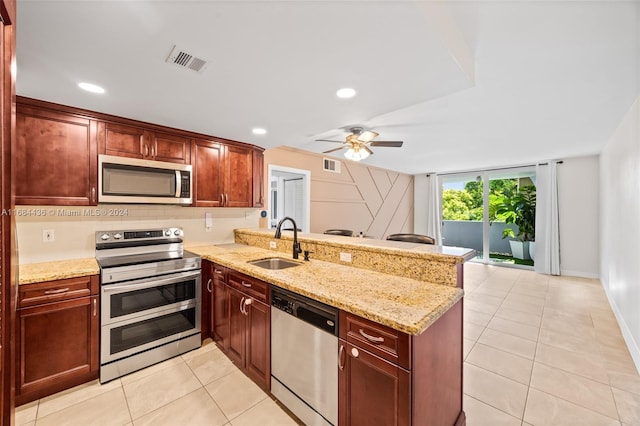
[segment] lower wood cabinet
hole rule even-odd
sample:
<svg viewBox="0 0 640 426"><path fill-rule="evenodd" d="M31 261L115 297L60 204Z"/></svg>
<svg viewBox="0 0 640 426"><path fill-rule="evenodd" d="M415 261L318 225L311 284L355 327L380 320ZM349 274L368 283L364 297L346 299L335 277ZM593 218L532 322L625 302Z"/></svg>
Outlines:
<svg viewBox="0 0 640 426"><path fill-rule="evenodd" d="M462 426L466 423L462 403L462 304L460 301L419 336L409 335L342 311L340 318L339 363L339 426L370 425L400 426L417 425L448 425Z"/></svg>
<svg viewBox="0 0 640 426"><path fill-rule="evenodd" d="M16 406L97 378L99 370L98 344L99 324L99 305L98 300L99 280L97 275L39 283L20 285L17 318Z"/></svg>
<svg viewBox="0 0 640 426"><path fill-rule="evenodd" d="M268 303L270 291L270 286L266 283L229 269L213 264L213 274L211 299L211 336L225 354L256 383L265 390L270 390L270 307Z"/></svg>

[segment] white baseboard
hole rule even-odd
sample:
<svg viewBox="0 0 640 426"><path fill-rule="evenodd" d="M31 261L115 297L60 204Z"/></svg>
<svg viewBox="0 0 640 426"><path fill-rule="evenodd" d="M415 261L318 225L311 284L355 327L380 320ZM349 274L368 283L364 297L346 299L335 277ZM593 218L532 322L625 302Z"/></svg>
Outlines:
<svg viewBox="0 0 640 426"><path fill-rule="evenodd" d="M608 288L603 282L603 286L611 307L619 326L628 349L636 367L636 369L640 374L640 348L624 319L614 300L609 293Z"/></svg>
<svg viewBox="0 0 640 426"><path fill-rule="evenodd" d="M561 275L564 276L571 276L584 278L599 279L600 275L598 274L579 271L575 271L565 270L561 269Z"/></svg>

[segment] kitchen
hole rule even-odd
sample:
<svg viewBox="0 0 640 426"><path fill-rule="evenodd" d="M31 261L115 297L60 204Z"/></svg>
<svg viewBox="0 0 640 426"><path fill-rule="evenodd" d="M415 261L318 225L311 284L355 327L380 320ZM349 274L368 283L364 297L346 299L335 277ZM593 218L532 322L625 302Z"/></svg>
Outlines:
<svg viewBox="0 0 640 426"><path fill-rule="evenodd" d="M65 212L63 216L39 218L35 216L16 218L18 222L18 236L20 260L21 263L34 263L52 260L77 259L93 257L95 248L95 242L94 237L96 231L104 230L131 229L148 229L152 227L158 227L162 228L179 226L183 227L185 234L185 240L191 245L195 246L199 243L229 243L234 242L235 237L233 230L237 228L252 228L258 226L266 226L266 222L261 216L261 207L211 208L207 211L207 207L184 208L165 206L117 206L121 213L126 211L130 214L125 217L121 216L116 219L110 218L102 218L98 219L89 217L78 222L75 212L80 211L81 207L65 209L61 211L74 213L67 216ZM121 117L128 117L135 118L146 123L153 122L168 125L175 129L180 128L190 128L202 135L232 135L232 132L219 133L200 130L202 124L193 124L184 127L175 125L171 119L140 120L139 111L135 109L129 113L128 108L132 108L135 103L129 103L121 109L117 110L111 110L110 113ZM390 206L394 204L402 206L396 218L391 213L391 220L388 216L386 219L395 229L389 229L389 231L404 231L403 227L407 220L400 222L399 218L404 216L405 220L409 215L409 211L412 209L404 204L407 202L413 203L412 191L406 189L415 184L407 184L404 186L405 190L400 198L389 199ZM96 178L89 175L92 173L97 173L97 168L89 167L84 167L82 161L74 161L70 157L66 163L77 168L77 173L84 173L87 179L82 181L84 185ZM207 199L199 200L203 202L209 202L211 207L223 205L228 201L224 194L230 193L223 190L221 199L220 193L214 194L208 194ZM334 203L338 204L340 208L349 208L335 202L339 200L331 199L331 197L324 192L316 196L314 201L317 207L325 208L329 204ZM605 185L614 185L611 183L606 183L616 181L612 178L617 174L606 162L599 165L601 169L607 171L603 181ZM604 153L610 152L610 156L617 155L616 146L621 143L626 143L625 133L613 137L612 148ZM609 212L606 210L600 214L603 221L602 228L607 229L615 228ZM375 149L376 153L385 154L378 156L372 156L377 158L384 157L390 159L396 154L396 150L381 148ZM82 192L84 199L80 202L86 202L88 206L95 202L90 187L86 187ZM140 137L144 140L153 136L148 135L162 133L159 128L154 125L150 125L146 131L146 136L144 131ZM589 160L586 169L585 176L588 175L593 179L591 173L594 168L594 161L596 170L599 162L605 161L601 159ZM246 138L234 137L233 139L250 142L250 144L258 147L262 145L261 140L257 137L250 136ZM397 174L393 172L381 171L382 175L399 177L402 181L407 179L405 174ZM284 155L293 156L310 156L308 154L297 151L289 151L285 150ZM17 195L23 193L25 190L37 187L41 183L37 182L31 182L31 184L21 188ZM92 108L91 103L97 101L93 100L82 106L88 111L92 111L101 110L98 106ZM343 160L343 167L347 168L350 172L359 170L357 165L352 166ZM632 109L629 118L625 118L624 123L629 123L633 126L635 114ZM371 173L375 175L378 171L377 167L365 166L366 173ZM382 228L384 220L381 216L376 223L375 219L370 222L377 227ZM618 264L608 256L601 254L600 257L608 260L603 265L614 264ZM604 250L599 248L599 244L588 244L587 247L596 247L584 249L590 251L597 250ZM347 215L348 221L358 222L357 218L367 216ZM43 231L55 231L47 234L47 238L54 240L45 243L43 240ZM44 93L39 96L30 96L36 98L56 100L55 96L47 97ZM312 173L312 179L316 179L316 185L320 179L318 176L329 176L327 171L326 175ZM265 164L272 164L268 158L273 153L268 150L264 153L266 159ZM620 123L620 119L624 114L617 110L618 114L614 123L616 125ZM391 232L373 232L377 238L383 238L385 234ZM322 232L323 228L328 230L329 226L323 226L312 229L315 232ZM90 136L92 131L91 117L86 128ZM97 144L87 146L88 149L102 150ZM25 83L29 80L29 70L25 68ZM292 165L274 161L272 163L294 167L300 163ZM96 137L101 138L102 134L99 127L96 128ZM567 265L571 258L567 256L563 256L563 261ZM466 168L465 164L460 162L458 166L453 166L459 169ZM41 200L36 206L47 206L47 203ZM95 157L89 152L92 155L87 155L87 160L95 158L97 162L97 154ZM211 148L211 144L199 145L205 149ZM633 336L633 329L629 330L622 330ZM77 194L65 195L67 197L78 198ZM336 178L340 180L345 179L345 175L343 174ZM333 146L322 146L321 150L328 149ZM302 123L297 123L294 125L309 126L308 124ZM615 271L628 271L628 268L618 269ZM605 139L611 136L611 129L609 133L605 135ZM322 215L324 221L328 217L326 213ZM319 123L310 127L325 126ZM328 129L334 127L332 124L324 127ZM16 181L18 188L23 181ZM19 64L19 76L23 72ZM30 95L24 91L23 93L17 92L21 95ZM323 135L317 135L318 139L324 139ZM327 135L326 138L335 138L334 135ZM572 162L566 161L565 165L570 166ZM575 161L574 165L580 166L579 161ZM632 202L631 204L632 211L636 208ZM185 154L189 150L184 149L181 153ZM623 251L621 258L627 258ZM582 272L592 272L592 270L584 270L583 268ZM357 230L356 225L348 225ZM282 151L275 151L276 154L282 154ZM624 306L621 315L624 319ZM425 172L426 170L420 168L419 172ZM229 187L235 188L234 184L229 184ZM627 201L620 200L624 206ZM391 207L386 207L381 210L385 211ZM587 208L593 208L592 204L587 206ZM615 248L613 251L617 253L619 249ZM123 228L117 225L126 224ZM624 108L628 108L630 104L626 104ZM598 183L598 179L596 175L596 187ZM610 194L616 194L619 192L615 191ZM72 105L72 101L65 104ZM617 277L612 274L612 279ZM317 154L317 158L323 157ZM51 186L57 185L51 182ZM398 192L392 192L392 196ZM32 196L32 200L38 197ZM235 202L232 197L231 203ZM177 142L172 138L173 143ZM229 146L236 146L233 143ZM236 150L235 154L240 155ZM417 186L418 178L415 181ZM597 260L596 263L596 273L597 271ZM224 116L223 112L219 116ZM48 155L43 152L43 156ZM206 225L211 222L211 226ZM207 228L212 228L209 232ZM19 3L18 10L21 7ZM20 82L20 76L17 81ZM154 22L150 21L150 25ZM192 156L192 160L196 156ZM354 179L358 177L354 175ZM596 211L598 207L596 203ZM100 205L99 208L104 207Z"/></svg>

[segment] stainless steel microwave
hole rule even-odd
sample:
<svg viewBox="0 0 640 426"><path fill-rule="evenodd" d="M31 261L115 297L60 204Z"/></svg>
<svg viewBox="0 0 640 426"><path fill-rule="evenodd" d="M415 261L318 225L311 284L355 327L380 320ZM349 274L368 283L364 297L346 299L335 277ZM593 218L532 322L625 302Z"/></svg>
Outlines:
<svg viewBox="0 0 640 426"><path fill-rule="evenodd" d="M98 202L105 203L173 204L188 205L192 203L192 165L187 165L123 157L104 155L100 155L98 162Z"/></svg>

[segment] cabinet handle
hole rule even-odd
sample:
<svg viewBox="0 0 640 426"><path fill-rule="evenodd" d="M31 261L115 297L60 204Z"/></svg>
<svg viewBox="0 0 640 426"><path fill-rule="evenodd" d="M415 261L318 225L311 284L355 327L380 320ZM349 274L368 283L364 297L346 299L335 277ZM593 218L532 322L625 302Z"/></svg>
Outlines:
<svg viewBox="0 0 640 426"><path fill-rule="evenodd" d="M241 284L245 287L250 288L252 287L251 283L248 283L243 280L242 280Z"/></svg>
<svg viewBox="0 0 640 426"><path fill-rule="evenodd" d="M380 343L384 342L384 338L382 337L377 337L370 335L363 331L363 329L359 329L359 333L366 339L371 342L376 343Z"/></svg>
<svg viewBox="0 0 640 426"><path fill-rule="evenodd" d="M144 146L144 156L147 157L149 156L149 147L146 143Z"/></svg>
<svg viewBox="0 0 640 426"><path fill-rule="evenodd" d="M338 364L339 368L341 371L344 370L343 356L345 352L345 348L344 345L341 345L339 351L339 357Z"/></svg>
<svg viewBox="0 0 640 426"><path fill-rule="evenodd" d="M155 158L156 154L156 151L154 146L151 146L151 157L154 158Z"/></svg>
<svg viewBox="0 0 640 426"><path fill-rule="evenodd" d="M93 187L91 189L91 203L95 203L96 201L96 189L97 188Z"/></svg>
<svg viewBox="0 0 640 426"><path fill-rule="evenodd" d="M229 206L229 199L228 194L225 194L225 200L226 198L225 205L228 206Z"/></svg>
<svg viewBox="0 0 640 426"><path fill-rule="evenodd" d="M93 315L94 317L97 316L97 298L94 297L93 300Z"/></svg>
<svg viewBox="0 0 640 426"><path fill-rule="evenodd" d="M209 279L206 286L209 293L212 293L212 287L211 289L212 279Z"/></svg>
<svg viewBox="0 0 640 426"><path fill-rule="evenodd" d="M224 194L221 193L220 196L220 205L223 206L224 206Z"/></svg>
<svg viewBox="0 0 640 426"><path fill-rule="evenodd" d="M58 289L54 290L47 290L43 293L47 295L53 294L57 294L64 293L70 290L71 289L67 287L67 288Z"/></svg>
<svg viewBox="0 0 640 426"><path fill-rule="evenodd" d="M244 303L245 309L244 308L244 313L247 317L248 315L248 310L247 312L246 307L252 304L252 299L248 298L247 298Z"/></svg>
<svg viewBox="0 0 640 426"><path fill-rule="evenodd" d="M240 302L240 309L241 313L245 314L246 316L244 309L243 310L244 305L245 297L242 297L242 298Z"/></svg>
<svg viewBox="0 0 640 426"><path fill-rule="evenodd" d="M224 273L220 270L215 269L214 272L217 274L221 275Z"/></svg>

